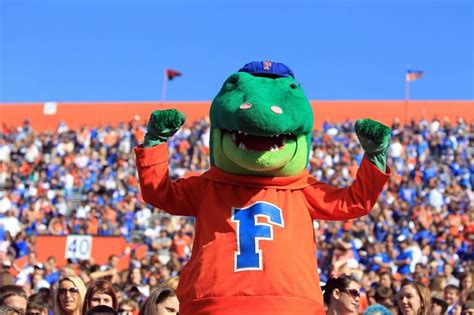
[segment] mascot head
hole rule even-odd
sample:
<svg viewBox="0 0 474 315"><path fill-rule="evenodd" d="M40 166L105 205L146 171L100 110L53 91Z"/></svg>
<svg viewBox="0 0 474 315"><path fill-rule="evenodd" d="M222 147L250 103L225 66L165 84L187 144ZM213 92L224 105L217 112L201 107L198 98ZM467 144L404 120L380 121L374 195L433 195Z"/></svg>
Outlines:
<svg viewBox="0 0 474 315"><path fill-rule="evenodd" d="M281 63L266 61L248 63L236 73L232 74L224 83L220 91L213 101L210 109L211 131L211 164L226 172L239 175L266 176L288 176L295 175L305 169L308 161L313 123L313 115L310 103L290 68Z"/></svg>

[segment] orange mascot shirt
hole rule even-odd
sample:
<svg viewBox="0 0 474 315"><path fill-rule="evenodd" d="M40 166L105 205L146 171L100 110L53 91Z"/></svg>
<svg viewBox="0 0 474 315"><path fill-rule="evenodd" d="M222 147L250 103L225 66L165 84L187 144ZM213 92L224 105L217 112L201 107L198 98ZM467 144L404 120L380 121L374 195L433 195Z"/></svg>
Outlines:
<svg viewBox="0 0 474 315"><path fill-rule="evenodd" d="M222 171L214 167L201 175L171 182L168 178L168 158L167 143L151 148L136 147L135 151L142 195L145 201L172 214L196 217L195 236L191 258L182 271L177 293L180 303L180 314L254 314L265 315L288 314L325 314L317 267L316 248L312 219L337 220L347 220L369 214L390 175L381 172L371 162L364 158L353 184L346 188L336 188L315 180L305 171L296 176L274 177L236 176Z"/></svg>

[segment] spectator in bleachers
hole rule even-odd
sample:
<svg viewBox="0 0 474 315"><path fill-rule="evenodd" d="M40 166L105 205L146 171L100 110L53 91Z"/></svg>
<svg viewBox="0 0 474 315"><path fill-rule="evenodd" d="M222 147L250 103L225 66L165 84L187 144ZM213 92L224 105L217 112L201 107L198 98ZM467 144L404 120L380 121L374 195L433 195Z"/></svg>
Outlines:
<svg viewBox="0 0 474 315"><path fill-rule="evenodd" d="M448 308L448 304L443 300L437 297L432 297L432 304L431 311L430 315L442 315L446 314L447 308Z"/></svg>
<svg viewBox="0 0 474 315"><path fill-rule="evenodd" d="M0 288L0 307L9 307L17 311L21 314L23 314L26 312L27 304L27 295L23 288L19 286L13 285L6 285L1 287Z"/></svg>
<svg viewBox="0 0 474 315"><path fill-rule="evenodd" d="M139 311L139 304L134 301L130 299L126 299L119 303L118 311L119 315L138 315Z"/></svg>
<svg viewBox="0 0 474 315"><path fill-rule="evenodd" d="M457 286L450 284L448 284L444 289L444 299L447 303L448 305L447 314L450 315L456 315L460 312L457 311L461 308L462 303L460 299L460 290Z"/></svg>
<svg viewBox="0 0 474 315"><path fill-rule="evenodd" d="M101 305L105 305L117 310L118 304L116 294L111 282L107 280L98 280L89 284L84 300L82 311L83 315L90 309L96 306Z"/></svg>
<svg viewBox="0 0 474 315"><path fill-rule="evenodd" d="M141 307L139 315L171 315L179 313L179 302L176 296L175 290L167 287L161 287L156 290L152 292Z"/></svg>
<svg viewBox="0 0 474 315"><path fill-rule="evenodd" d="M194 229L194 219L172 217L141 202L138 189L135 162L130 153L131 148L143 141L144 126L135 118L128 123L115 126L84 126L75 130L62 123L56 132L35 133L29 122L4 130L0 137L0 266L10 265L0 271L6 277L25 284L29 294L34 293L34 283L39 281L38 272L53 287L57 285L59 275L81 275L85 280L111 278L108 266L99 266L92 260L88 262L72 261L66 266L56 266L56 262L42 261L44 272L29 263L25 269L15 261L35 251L35 238L39 235L58 234L122 235L130 242L144 242L148 247L147 260L143 266L140 260L131 257L130 271L116 270L113 282L120 298L142 300L151 289L178 274L189 257ZM471 285L464 285L460 275L474 272L474 175L474 123L460 119L451 121L435 118L431 120L412 121L405 125L394 119L389 157L393 166L393 176L370 215L350 222L315 222L315 234L320 250L319 268L323 277L331 271L335 264L329 259L333 254L348 258L347 264L338 265L344 270L358 275L364 288L361 301L362 311L367 305L379 280L379 272L389 273L380 277L381 283L390 278L392 290L398 290L402 280L406 278L429 283L434 292L442 296L448 279L461 290L461 302L468 298ZM362 157L362 150L353 137L351 121L339 123L325 123L322 129L313 131L309 171L319 180L341 186L351 182ZM204 119L182 128L170 141L170 175L176 178L190 171L202 172L209 167L208 141L209 121ZM413 257L404 275L398 272L397 259L401 246L406 255ZM141 280L135 285L126 285L128 273ZM397 241L398 236L407 237L407 247ZM183 246L179 233L187 236ZM356 254L361 263L350 261ZM336 244L338 239L347 244ZM175 237L180 241L172 245Z"/></svg>
<svg viewBox="0 0 474 315"><path fill-rule="evenodd" d="M323 297L326 308L326 313L329 315L342 315L359 314L360 284L353 278L345 274L332 274L329 278L325 285L322 287L323 291Z"/></svg>
<svg viewBox="0 0 474 315"><path fill-rule="evenodd" d="M55 305L55 314L60 315L82 315L82 310L85 299L86 292L86 288L83 282L79 277L75 276L66 276L61 278L58 282L58 288L57 288L54 301Z"/></svg>
<svg viewBox="0 0 474 315"><path fill-rule="evenodd" d="M401 286L400 290L397 295L397 298L399 314L408 315L430 315L431 309L431 294L428 288L421 284L411 281L405 281Z"/></svg>
<svg viewBox="0 0 474 315"><path fill-rule="evenodd" d="M29 300L27 306L26 315L48 315L49 313L49 306L48 304L41 301L35 300Z"/></svg>

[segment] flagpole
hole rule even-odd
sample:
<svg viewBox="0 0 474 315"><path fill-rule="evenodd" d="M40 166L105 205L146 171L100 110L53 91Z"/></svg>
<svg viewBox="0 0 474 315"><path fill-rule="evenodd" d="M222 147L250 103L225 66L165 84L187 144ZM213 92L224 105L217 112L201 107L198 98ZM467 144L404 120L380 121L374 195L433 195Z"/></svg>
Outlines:
<svg viewBox="0 0 474 315"><path fill-rule="evenodd" d="M161 101L164 101L166 97L167 89L167 84L168 80L167 73L167 68L165 68L163 74L162 88L161 95Z"/></svg>
<svg viewBox="0 0 474 315"><path fill-rule="evenodd" d="M407 124L408 108L408 102L410 98L410 82L405 76L405 94L404 111L404 124Z"/></svg>

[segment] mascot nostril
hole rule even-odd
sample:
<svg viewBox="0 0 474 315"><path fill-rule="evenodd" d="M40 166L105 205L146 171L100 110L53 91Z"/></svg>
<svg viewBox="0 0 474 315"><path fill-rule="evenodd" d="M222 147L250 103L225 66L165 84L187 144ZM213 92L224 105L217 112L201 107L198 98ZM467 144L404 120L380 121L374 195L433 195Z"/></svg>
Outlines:
<svg viewBox="0 0 474 315"><path fill-rule="evenodd" d="M282 114L283 112L283 110L278 106L271 106L271 111L277 114Z"/></svg>
<svg viewBox="0 0 474 315"><path fill-rule="evenodd" d="M251 108L252 106L253 105L249 103L245 103L239 106L239 108L243 110L246 110Z"/></svg>
<svg viewBox="0 0 474 315"><path fill-rule="evenodd" d="M142 197L148 203L173 215L196 217L195 234L190 260L182 268L177 294L180 302L180 314L258 314L262 315L287 314L325 314L322 291L320 285L313 220L346 221L366 215L371 211L390 176L390 169L386 164L391 129L370 119L358 120L355 125L356 135L365 153L352 184L342 189L316 180L307 169L309 153L312 149L313 114L311 105L290 68L281 63L265 61L248 63L226 81L212 103L210 111L211 131L210 148L211 168L200 175L172 182L168 177L168 141L184 122L184 115L173 109L153 112L148 123L144 144L135 150ZM267 104L265 109L258 104Z"/></svg>

